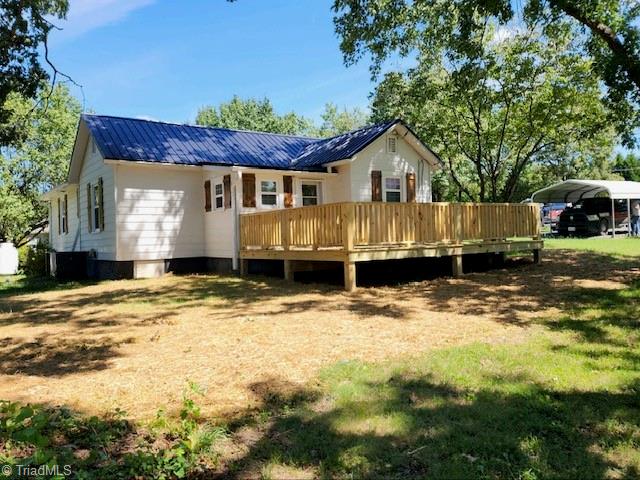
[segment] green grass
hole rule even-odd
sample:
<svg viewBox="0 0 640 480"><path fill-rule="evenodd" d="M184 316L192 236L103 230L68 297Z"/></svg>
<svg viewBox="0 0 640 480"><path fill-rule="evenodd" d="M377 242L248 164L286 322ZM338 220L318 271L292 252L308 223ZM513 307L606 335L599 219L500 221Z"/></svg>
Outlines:
<svg viewBox="0 0 640 480"><path fill-rule="evenodd" d="M202 442L208 452L218 431L232 433L252 429L258 433L238 458L227 461L223 467L233 474L257 470L264 477L276 477L280 466L291 476L301 472L327 478L444 478L513 479L578 478L640 478L640 279L623 289L581 288L573 291L565 303L571 305L555 316L537 319L539 331L523 344L511 345L480 344L430 351L421 356L374 364L346 360L324 369L315 382L305 386L281 386L276 381L264 395L264 408L258 413L251 411L218 430L206 431ZM195 445L202 440L195 423L188 436L172 433L171 447L158 451L150 447L157 433L147 434L132 455L114 459L109 446L134 427L118 424L94 427L101 436L89 444L84 440L87 430L83 425L64 431L65 444L86 444L96 459L105 451L108 459L102 459L112 477L147 471L170 478L199 469L200 456L187 456L190 435ZM640 240L632 239L547 240L547 247L596 251L617 256L640 256ZM50 447L48 442L44 452L54 456L66 447ZM24 444L13 437L13 451L19 453ZM54 430L45 430L46 439L55 439ZM0 448L6 435L0 430Z"/></svg>
<svg viewBox="0 0 640 480"><path fill-rule="evenodd" d="M575 296L575 306L559 318L541 321L549 330L523 345L493 346L484 344L434 351L419 358L380 364L343 362L322 371L316 388L298 392L296 397L303 400L279 411L272 410L274 421L265 441L257 445L243 463L263 459L301 468L312 467L329 477L444 478L498 478L503 479L637 477L640 473L640 281L627 290L604 290Z"/></svg>
<svg viewBox="0 0 640 480"><path fill-rule="evenodd" d="M620 256L640 256L640 238L618 237L620 238L600 237L594 237L592 238L567 238L545 239L545 248L554 249L569 249L595 252Z"/></svg>

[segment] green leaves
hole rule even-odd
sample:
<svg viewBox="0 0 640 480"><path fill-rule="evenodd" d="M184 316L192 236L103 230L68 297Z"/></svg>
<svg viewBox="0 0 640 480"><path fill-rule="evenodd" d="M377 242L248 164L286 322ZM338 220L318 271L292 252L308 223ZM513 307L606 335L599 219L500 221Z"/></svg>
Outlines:
<svg viewBox="0 0 640 480"><path fill-rule="evenodd" d="M377 88L372 105L374 120L380 120L399 116L405 118L445 161L450 181L440 185L439 198L487 201L517 201L526 198L530 192L544 183L567 174L579 177L591 171L591 167L610 156L614 135L607 121L607 112L601 101L599 84L590 74L591 63L572 48L570 38L560 35L551 42L541 38L541 33L513 25L506 30L496 23L488 23L479 44L482 55L452 57L445 55L438 58L431 54L419 57L418 66L403 73L388 73Z"/></svg>
<svg viewBox="0 0 640 480"><path fill-rule="evenodd" d="M222 103L217 107L213 106L207 106L200 109L195 121L199 125L245 130L249 130L285 134L304 134L309 132L312 126L310 121L292 112L282 115L276 113L270 101L266 98L262 100L250 99L244 100L235 95L230 102Z"/></svg>
<svg viewBox="0 0 640 480"><path fill-rule="evenodd" d="M81 109L79 103L69 92L66 86L59 84L51 91L48 86L43 85L36 100L32 100L15 95L11 95L4 106L11 114L7 122L22 132L22 140L0 150L0 238L12 241L18 246L27 239L29 233L46 219L46 205L39 200L40 195L55 185L65 182L74 141L78 119Z"/></svg>
<svg viewBox="0 0 640 480"><path fill-rule="evenodd" d="M0 4L0 60L0 146L8 145L20 138L22 133L15 123L6 121L12 116L12 109L5 104L11 95L18 95L28 98L35 97L42 82L49 77L42 64L41 49L46 43L49 31L53 27L52 18L64 18L68 8L68 0L3 0Z"/></svg>
<svg viewBox="0 0 640 480"><path fill-rule="evenodd" d="M368 114L357 108L348 110L344 107L341 111L334 103L326 103L324 112L321 116L323 123L317 128L312 121L293 112L282 115L276 113L272 104L267 98L261 100L251 99L244 99L234 96L231 101L216 106L207 106L200 109L196 118L196 124L200 125L236 129L295 135L303 135L313 137L330 137L351 131L366 125L368 121Z"/></svg>
<svg viewBox="0 0 640 480"><path fill-rule="evenodd" d="M340 45L346 65L350 65L366 56L370 57L372 74L375 78L382 72L387 60L393 60L399 56L417 58L424 64L444 62L449 68L457 68L459 63L472 62L481 65L486 59L486 41L491 29L500 33L499 37L508 39L518 30L538 33L537 38L530 38L542 49L557 48L571 51L589 63L589 75L595 74L604 83L609 122L613 123L624 142L632 145L634 131L640 124L640 4L630 0L528 0L524 2L512 2L508 0L434 0L419 2L408 0L335 0L333 5L335 30L341 41ZM528 45L526 50L513 51L515 64L522 66L534 45Z"/></svg>

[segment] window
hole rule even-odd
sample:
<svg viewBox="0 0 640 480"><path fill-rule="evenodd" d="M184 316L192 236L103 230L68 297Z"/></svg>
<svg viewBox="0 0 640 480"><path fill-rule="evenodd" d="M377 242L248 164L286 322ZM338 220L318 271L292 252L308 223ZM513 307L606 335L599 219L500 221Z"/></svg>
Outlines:
<svg viewBox="0 0 640 480"><path fill-rule="evenodd" d="M59 197L57 199L57 211L58 231L59 236L62 232L62 229L61 224L62 226L61 219L61 201Z"/></svg>
<svg viewBox="0 0 640 480"><path fill-rule="evenodd" d="M214 189L215 197L215 208L218 209L222 209L223 207L223 185L222 183L218 183L216 184L215 185L215 191Z"/></svg>
<svg viewBox="0 0 640 480"><path fill-rule="evenodd" d="M277 185L276 181L261 181L260 183L261 191L260 189L261 197L261 205L269 207L273 207L277 206Z"/></svg>
<svg viewBox="0 0 640 480"><path fill-rule="evenodd" d="M401 202L401 179L398 177L387 177L384 182L385 192L385 202Z"/></svg>
<svg viewBox="0 0 640 480"><path fill-rule="evenodd" d="M93 186L93 200L92 198L93 216L92 223L94 227L93 231L98 232L100 231L101 222L100 221L100 191L98 183Z"/></svg>
<svg viewBox="0 0 640 480"><path fill-rule="evenodd" d="M104 215L103 192L103 181L101 177L96 184L87 184L87 201L88 223L88 232L99 232L104 230Z"/></svg>
<svg viewBox="0 0 640 480"><path fill-rule="evenodd" d="M62 204L61 219L62 233L68 233L68 198L66 193L64 197Z"/></svg>
<svg viewBox="0 0 640 480"><path fill-rule="evenodd" d="M302 183L301 187L302 191L302 205L304 206L319 205L319 183L315 182L313 183Z"/></svg>
<svg viewBox="0 0 640 480"><path fill-rule="evenodd" d="M396 153L397 145L397 137L395 136L388 136L387 139L387 152L390 153Z"/></svg>

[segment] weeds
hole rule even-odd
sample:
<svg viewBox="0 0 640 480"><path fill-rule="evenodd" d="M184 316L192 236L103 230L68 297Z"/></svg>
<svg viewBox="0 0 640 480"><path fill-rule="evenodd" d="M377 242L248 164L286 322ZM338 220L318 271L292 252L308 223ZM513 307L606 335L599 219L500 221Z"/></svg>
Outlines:
<svg viewBox="0 0 640 480"><path fill-rule="evenodd" d="M226 435L226 429L202 421L196 397L203 394L195 383L190 383L185 391L178 420L169 418L160 410L148 431L136 426L127 420L125 411L117 410L107 418L90 417L85 418L64 408L55 408L0 401L0 464L12 467L13 479L18 477L18 465L24 467L49 467L40 470L43 474L36 474L35 478L64 478L63 472L66 467L77 479L103 479L156 478L160 479L181 478L213 465L216 459L213 449L215 442ZM61 473L57 476L49 474L56 465Z"/></svg>

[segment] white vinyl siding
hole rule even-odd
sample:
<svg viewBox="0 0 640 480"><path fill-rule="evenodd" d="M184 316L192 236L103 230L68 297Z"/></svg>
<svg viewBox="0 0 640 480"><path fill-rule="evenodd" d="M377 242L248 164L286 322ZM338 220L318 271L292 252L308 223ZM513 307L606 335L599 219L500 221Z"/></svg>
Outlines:
<svg viewBox="0 0 640 480"><path fill-rule="evenodd" d="M81 210L80 215L80 240L81 248L75 249L85 251L96 250L98 260L115 260L116 254L116 228L114 171L113 166L105 164L99 150L93 148L93 140L90 140L85 156L80 175L79 185ZM94 188L98 183L102 177L103 192L104 224L104 230L98 231L95 221L96 215L92 207L91 217L92 231L88 225L88 201L93 200L88 197L87 184L92 184L91 194L93 195Z"/></svg>
<svg viewBox="0 0 640 480"><path fill-rule="evenodd" d="M204 227L205 217L213 216L203 211L203 179L201 170L167 166L139 166L118 165L116 169L118 182L117 188L118 260L152 260L176 258L201 257L205 255Z"/></svg>
<svg viewBox="0 0 640 480"><path fill-rule="evenodd" d="M79 250L77 243L78 220L77 211L77 191L75 187L69 187L65 192L61 192L51 198L50 205L51 210L50 215L49 242L52 249L56 251L73 251L75 241L75 250ZM66 227L67 234L62 229L62 220L64 213L63 205L65 194L67 198ZM58 231L58 218L60 218L60 234ZM57 208L59 203L60 209Z"/></svg>
<svg viewBox="0 0 640 480"><path fill-rule="evenodd" d="M386 200L384 189L385 178L393 177L400 178L402 201L405 201L404 191L406 187L406 173L416 173L416 202L431 202L431 168L405 140L400 137L397 138L396 147L396 153L387 153L387 136L381 136L356 155L349 166L350 197L345 201L371 201L371 171L378 170L382 172L383 184L383 200ZM344 169L341 165L339 169Z"/></svg>

